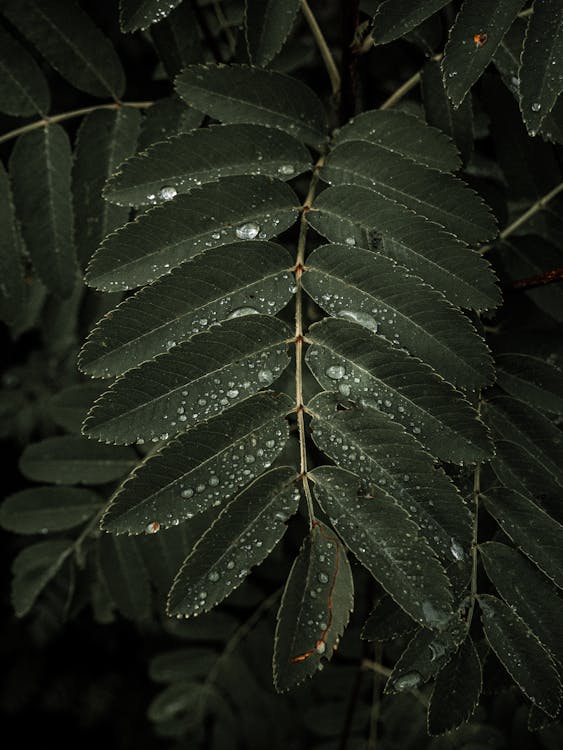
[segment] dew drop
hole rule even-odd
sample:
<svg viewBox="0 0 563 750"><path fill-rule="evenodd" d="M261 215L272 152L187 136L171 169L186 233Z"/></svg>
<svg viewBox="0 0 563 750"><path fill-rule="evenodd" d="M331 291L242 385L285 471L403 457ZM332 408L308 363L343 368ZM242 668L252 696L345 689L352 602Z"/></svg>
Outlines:
<svg viewBox="0 0 563 750"><path fill-rule="evenodd" d="M230 398L235 398L239 395L239 391L235 389L230 389L232 390L227 391L226 395Z"/></svg>
<svg viewBox="0 0 563 750"><path fill-rule="evenodd" d="M275 443L275 441L271 439L265 442L265 446L270 449L274 447Z"/></svg>
<svg viewBox="0 0 563 750"><path fill-rule="evenodd" d="M351 388L348 384L344 383L341 383L338 388L339 392L345 397L349 397L351 392Z"/></svg>
<svg viewBox="0 0 563 750"><path fill-rule="evenodd" d="M219 580L220 576L218 572L214 571L208 574L208 580L211 582L216 582Z"/></svg>
<svg viewBox="0 0 563 750"><path fill-rule="evenodd" d="M255 239L258 235L260 231L260 227L255 223L251 222L243 224L236 228L235 232L237 237L244 240L250 240Z"/></svg>
<svg viewBox="0 0 563 750"><path fill-rule="evenodd" d="M194 495L194 491L192 488L188 488L184 490L183 490L181 494L183 498L189 498L193 496Z"/></svg>
<svg viewBox="0 0 563 750"><path fill-rule="evenodd" d="M260 314L258 310L254 308L250 307L243 307L233 310L227 317L227 319L239 318L244 316L256 314Z"/></svg>
<svg viewBox="0 0 563 750"><path fill-rule="evenodd" d="M540 111L541 107L541 104L537 102L533 102L531 106L532 111L536 112Z"/></svg>
<svg viewBox="0 0 563 750"><path fill-rule="evenodd" d="M352 237L346 237L345 239L345 243L350 246L355 246L356 243L354 238Z"/></svg>
<svg viewBox="0 0 563 750"><path fill-rule="evenodd" d="M234 561L229 561L227 564L227 569L232 570L235 566L235 565Z"/></svg>
<svg viewBox="0 0 563 750"><path fill-rule="evenodd" d="M452 556L456 561L463 561L465 557L464 551L461 545L453 538L451 538L451 542L450 549Z"/></svg>
<svg viewBox="0 0 563 750"><path fill-rule="evenodd" d="M318 640L316 644L316 648L315 649L318 654L324 654L326 650L326 643L322 640Z"/></svg>
<svg viewBox="0 0 563 750"><path fill-rule="evenodd" d="M211 486L218 486L220 482L220 481L219 477L215 476L211 476L208 483Z"/></svg>
<svg viewBox="0 0 563 750"><path fill-rule="evenodd" d="M153 534L158 532L160 528L160 524L156 521L149 523L145 529L146 533L149 534Z"/></svg>
<svg viewBox="0 0 563 750"><path fill-rule="evenodd" d="M326 371L326 375L330 378L334 380L339 380L343 378L345 374L345 368L340 365L333 365L328 367Z"/></svg>
<svg viewBox="0 0 563 750"><path fill-rule="evenodd" d="M171 186L165 186L160 189L158 194L160 199L167 201L172 200L177 195L177 191L175 187Z"/></svg>
<svg viewBox="0 0 563 750"><path fill-rule="evenodd" d="M393 684L394 688L398 691L402 691L411 689L415 688L420 684L422 680L422 676L416 671L412 671L404 674L394 679Z"/></svg>
<svg viewBox="0 0 563 750"><path fill-rule="evenodd" d="M325 572L320 572L317 577L318 581L323 584L329 583L328 582L328 577Z"/></svg>
<svg viewBox="0 0 563 750"><path fill-rule="evenodd" d="M359 311L348 310L344 309L337 312L337 317L349 320L358 324L376 333L378 329L378 323L373 317L366 313Z"/></svg>
<svg viewBox="0 0 563 750"><path fill-rule="evenodd" d="M273 380L273 375L271 371L267 369L263 369L258 372L257 376L260 383L265 384L270 384Z"/></svg>
<svg viewBox="0 0 563 750"><path fill-rule="evenodd" d="M281 165L278 169L278 173L284 175L292 175L295 173L295 169L292 165L288 164L286 165Z"/></svg>

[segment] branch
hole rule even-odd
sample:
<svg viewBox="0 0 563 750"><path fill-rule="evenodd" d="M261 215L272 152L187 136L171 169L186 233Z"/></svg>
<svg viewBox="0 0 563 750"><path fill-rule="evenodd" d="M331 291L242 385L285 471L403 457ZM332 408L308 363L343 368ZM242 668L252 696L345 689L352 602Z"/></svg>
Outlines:
<svg viewBox="0 0 563 750"><path fill-rule="evenodd" d="M423 69L422 68L412 76L393 93L378 109L384 110L393 106L405 96L408 92L414 88L420 83ZM429 58L433 61L439 62L443 58L443 53L439 53Z"/></svg>
<svg viewBox="0 0 563 750"><path fill-rule="evenodd" d="M333 95L335 96L339 94L341 87L341 81L339 72L325 38L309 5L307 0L301 0L302 11L313 35L322 57L330 79Z"/></svg>
<svg viewBox="0 0 563 750"><path fill-rule="evenodd" d="M563 181L548 193L543 196L537 201L526 211L499 234L499 239L503 240L542 209L546 207L548 203L563 191Z"/></svg>

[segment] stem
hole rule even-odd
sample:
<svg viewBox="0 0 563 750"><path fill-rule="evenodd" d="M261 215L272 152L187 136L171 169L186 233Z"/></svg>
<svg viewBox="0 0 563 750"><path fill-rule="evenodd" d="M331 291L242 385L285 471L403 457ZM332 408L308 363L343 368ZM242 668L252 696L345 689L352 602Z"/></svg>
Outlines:
<svg viewBox="0 0 563 750"><path fill-rule="evenodd" d="M470 593L470 604L466 622L467 632L470 629L477 595L477 579L478 557L478 520L480 491L481 493L480 482L481 467L478 463L474 471L473 494L474 509L473 532L471 552L472 558L471 586ZM479 394L479 400L477 412L480 417L481 410L481 394Z"/></svg>
<svg viewBox="0 0 563 750"><path fill-rule="evenodd" d="M354 116L356 109L357 71L357 52L355 45L356 34L359 23L359 0L343 0L342 7L342 56L341 67L342 73L340 107L340 123L344 123Z"/></svg>
<svg viewBox="0 0 563 750"><path fill-rule="evenodd" d="M501 232L498 239L504 239L511 234L534 215L545 207L554 198L563 191L563 181L549 192L543 196L525 212Z"/></svg>
<svg viewBox="0 0 563 750"><path fill-rule="evenodd" d="M309 5L307 0L301 0L302 11L313 35L322 57L330 79L333 95L335 96L339 94L341 87L341 81L339 72L325 38Z"/></svg>
<svg viewBox="0 0 563 750"><path fill-rule="evenodd" d="M116 110L123 106L143 109L151 107L154 103L153 101L133 101L129 102L118 102L95 105L47 117L41 119L15 129L0 136L0 143L8 141L18 136L48 125L88 114L97 110L101 110L105 109L112 110Z"/></svg>
<svg viewBox="0 0 563 750"><path fill-rule="evenodd" d="M378 737L378 728L381 704L380 698L381 676L377 671L373 670L372 689L372 696L369 727L369 735L366 750L376 750ZM383 653L383 644L380 642L375 644L374 649L374 663L380 663Z"/></svg>
<svg viewBox="0 0 563 750"><path fill-rule="evenodd" d="M371 670L382 676L389 677L392 673L393 670L377 662L368 659L364 659L362 663L362 668L367 670Z"/></svg>
<svg viewBox="0 0 563 750"><path fill-rule="evenodd" d="M524 18L529 16L533 14L533 6L531 7L526 9L517 14L519 18Z"/></svg>
<svg viewBox="0 0 563 750"><path fill-rule="evenodd" d="M405 96L408 92L414 88L420 83L422 74L422 69L421 69L412 76L393 93L378 109L384 110L393 106ZM442 59L444 53L439 53L431 57L431 60L438 62Z"/></svg>

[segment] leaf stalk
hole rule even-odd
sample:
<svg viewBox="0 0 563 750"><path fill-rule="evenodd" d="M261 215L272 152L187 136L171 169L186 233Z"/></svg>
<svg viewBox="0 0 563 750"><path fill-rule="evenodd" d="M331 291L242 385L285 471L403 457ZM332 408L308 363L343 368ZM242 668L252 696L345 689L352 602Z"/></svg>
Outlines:
<svg viewBox="0 0 563 750"><path fill-rule="evenodd" d="M333 95L337 96L341 89L341 77L329 47L317 21L307 1L308 0L301 0L301 4L303 13L318 47L329 76Z"/></svg>

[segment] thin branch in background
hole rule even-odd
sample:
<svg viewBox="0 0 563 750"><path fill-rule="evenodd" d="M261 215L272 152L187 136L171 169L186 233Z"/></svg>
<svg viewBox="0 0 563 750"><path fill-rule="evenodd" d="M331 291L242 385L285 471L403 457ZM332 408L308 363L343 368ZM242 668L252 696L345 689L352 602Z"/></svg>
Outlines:
<svg viewBox="0 0 563 750"><path fill-rule="evenodd" d="M341 89L341 78L330 49L314 15L307 1L308 0L301 0L301 5L303 13L318 47L330 79L333 95L338 96Z"/></svg>
<svg viewBox="0 0 563 750"><path fill-rule="evenodd" d="M357 93L357 51L355 46L359 20L359 0L343 0L342 6L342 50L340 112L340 124L347 122L356 113Z"/></svg>
<svg viewBox="0 0 563 750"><path fill-rule="evenodd" d="M539 287L559 281L563 280L563 268L556 268L542 274L517 280L512 285L512 289L521 289L525 290Z"/></svg>
<svg viewBox="0 0 563 750"><path fill-rule="evenodd" d="M385 100L382 105L378 109L385 110L393 106L401 100L404 96L421 82L422 73L422 69L421 69L412 76ZM430 58L433 61L438 62L443 58L443 53L438 53Z"/></svg>
<svg viewBox="0 0 563 750"><path fill-rule="evenodd" d="M549 192L543 196L537 201L526 211L499 234L499 239L504 239L511 234L523 224L548 205L549 202L554 199L557 195L563 191L563 181Z"/></svg>

